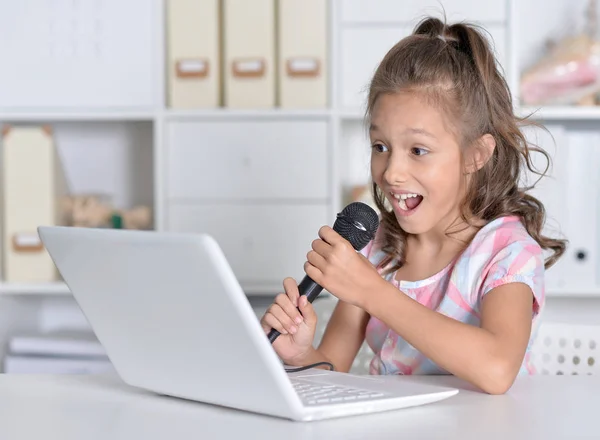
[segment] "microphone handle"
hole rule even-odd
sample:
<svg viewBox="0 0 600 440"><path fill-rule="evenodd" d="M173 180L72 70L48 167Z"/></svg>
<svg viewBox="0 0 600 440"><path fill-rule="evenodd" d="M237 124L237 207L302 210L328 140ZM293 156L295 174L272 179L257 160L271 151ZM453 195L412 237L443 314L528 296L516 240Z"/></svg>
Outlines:
<svg viewBox="0 0 600 440"><path fill-rule="evenodd" d="M323 290L322 286L321 286L314 281L307 275L306 275L298 286L300 296L301 295L307 295L308 302L312 303L321 292Z"/></svg>
<svg viewBox="0 0 600 440"><path fill-rule="evenodd" d="M324 289L307 275L303 279L298 286L299 291L300 295L306 295L308 302L312 303L317 297L321 292ZM272 344L280 334L280 332L273 328L268 335L268 339Z"/></svg>

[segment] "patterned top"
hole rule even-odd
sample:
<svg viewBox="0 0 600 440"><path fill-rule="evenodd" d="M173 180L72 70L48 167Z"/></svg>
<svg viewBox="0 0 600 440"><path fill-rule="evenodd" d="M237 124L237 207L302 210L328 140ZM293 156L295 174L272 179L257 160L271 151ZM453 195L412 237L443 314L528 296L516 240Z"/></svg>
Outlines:
<svg viewBox="0 0 600 440"><path fill-rule="evenodd" d="M518 374L532 374L536 372L530 361L531 348L537 329L537 318L543 306L545 298L543 253L539 245L528 233L518 217L508 216L493 220L479 230L467 248L457 256L442 270L429 278L418 281L395 281L396 272L383 276L386 280L410 297L429 308L462 322L477 326L480 324L480 309L483 296L496 287L507 283L520 282L527 284L533 291L534 303L532 317L532 331L524 360ZM370 365L370 374L449 374L409 344L377 318L371 317L366 330L366 341L375 354ZM379 264L385 256L378 245L382 236L380 228L372 241L361 251L381 273L382 269Z"/></svg>

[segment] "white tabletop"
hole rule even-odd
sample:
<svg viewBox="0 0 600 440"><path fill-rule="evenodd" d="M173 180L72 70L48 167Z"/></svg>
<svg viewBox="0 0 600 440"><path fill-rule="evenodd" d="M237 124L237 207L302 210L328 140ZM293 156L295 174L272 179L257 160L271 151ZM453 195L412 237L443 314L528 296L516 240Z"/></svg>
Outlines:
<svg viewBox="0 0 600 440"><path fill-rule="evenodd" d="M385 380L421 381L460 388L459 394L444 401L423 406L377 414L313 422L295 422L156 395L126 386L116 378L108 376L41 376L0 374L0 438L9 440L32 439L55 440L208 439L219 438L303 440L316 438L348 440L355 439L528 439L561 439L600 438L600 376L535 376L519 378L507 395L491 396L478 392L454 377L390 377Z"/></svg>

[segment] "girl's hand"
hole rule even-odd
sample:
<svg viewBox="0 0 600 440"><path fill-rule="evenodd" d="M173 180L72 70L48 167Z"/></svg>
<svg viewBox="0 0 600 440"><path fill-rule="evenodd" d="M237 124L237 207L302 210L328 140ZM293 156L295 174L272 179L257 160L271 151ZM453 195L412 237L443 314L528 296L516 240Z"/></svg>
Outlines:
<svg viewBox="0 0 600 440"><path fill-rule="evenodd" d="M368 259L354 249L350 243L329 226L323 226L319 231L320 238L313 241L311 250L307 255L307 261L304 266L305 273L325 289L342 301L346 302L359 307L365 310L365 303L370 293L385 281Z"/></svg>
<svg viewBox="0 0 600 440"><path fill-rule="evenodd" d="M260 321L263 329L267 335L273 327L281 333L273 343L273 348L281 359L288 365L301 365L303 360L313 349L313 342L317 321L317 317L312 304L308 302L305 296L300 296L296 281L292 278L286 278L283 283L285 292L278 295L275 300Z"/></svg>

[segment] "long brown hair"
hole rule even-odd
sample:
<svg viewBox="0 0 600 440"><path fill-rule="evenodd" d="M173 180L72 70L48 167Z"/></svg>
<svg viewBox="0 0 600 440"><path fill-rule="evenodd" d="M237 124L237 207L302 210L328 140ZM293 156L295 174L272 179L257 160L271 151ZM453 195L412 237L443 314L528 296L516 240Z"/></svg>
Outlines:
<svg viewBox="0 0 600 440"><path fill-rule="evenodd" d="M520 128L527 120L514 115L511 95L483 29L476 25L464 22L448 25L436 18L429 17L419 23L411 35L398 42L386 55L378 67L370 84L367 107L367 121L371 118L374 105L381 95L407 91L420 93L431 102L450 112L457 120L460 145L472 146L482 135L490 133L497 143L492 156L483 167L471 175L465 198L460 206L461 218L469 226L471 217L488 222L506 215L519 216L527 231L543 249L552 251L545 263L546 268L552 266L565 251L567 240L550 238L541 234L546 218L545 208L541 201L526 192L532 187L520 188L519 183L525 165L532 173L544 176L550 165L550 158L544 150L529 144ZM374 181L372 188L374 200L381 213L381 222L383 237L382 249L387 255L381 266L396 262L385 271L390 273L403 265L407 234L401 229L394 214L386 204L385 196ZM534 168L531 156L532 151L545 155L548 165L542 172Z"/></svg>

